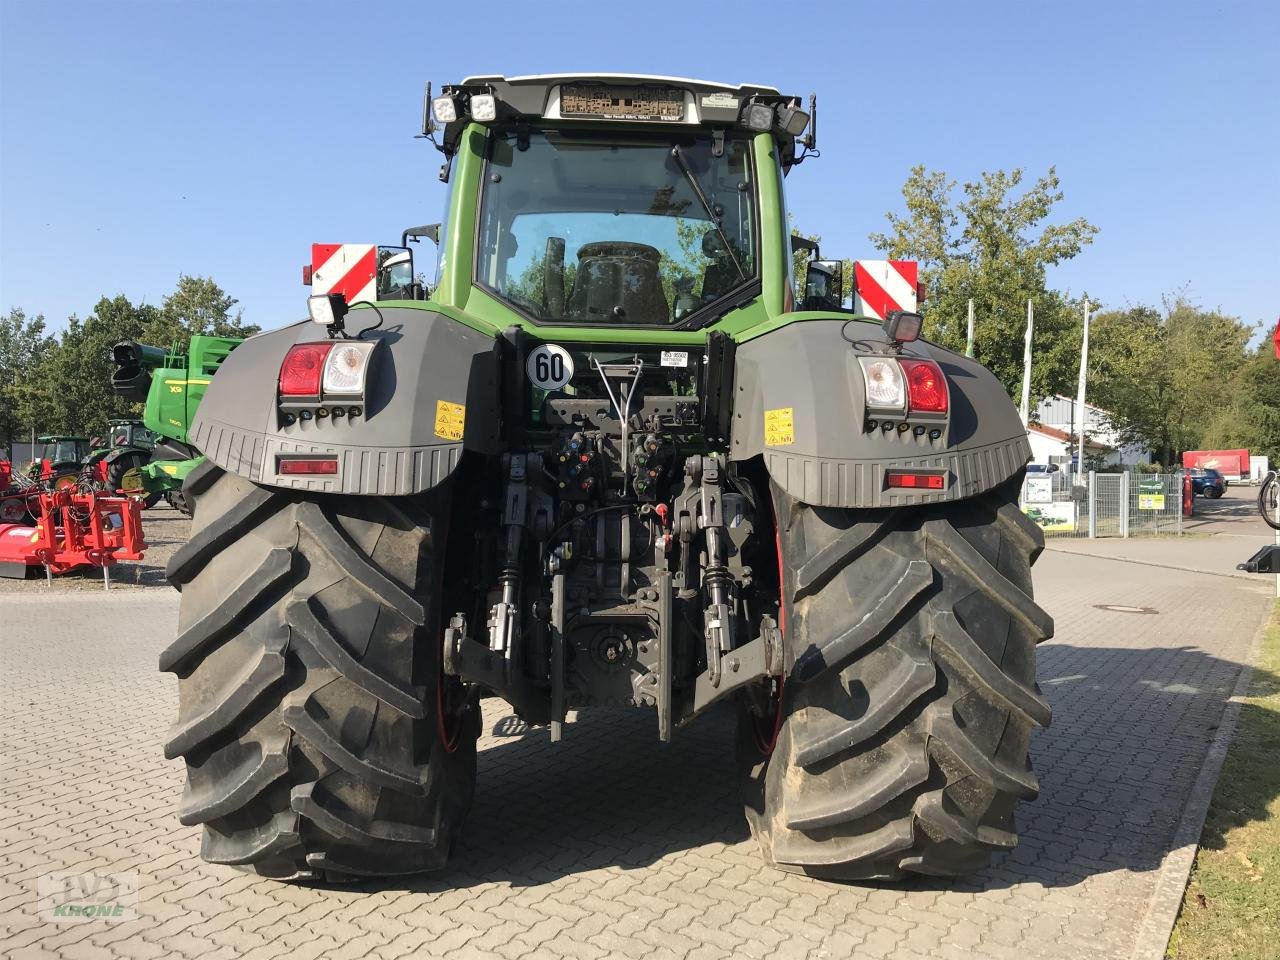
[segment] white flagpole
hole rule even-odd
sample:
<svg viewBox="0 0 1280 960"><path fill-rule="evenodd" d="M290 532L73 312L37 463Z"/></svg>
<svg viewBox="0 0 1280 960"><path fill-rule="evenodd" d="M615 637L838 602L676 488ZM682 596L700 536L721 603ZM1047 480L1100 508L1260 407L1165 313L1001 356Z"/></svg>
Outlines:
<svg viewBox="0 0 1280 960"><path fill-rule="evenodd" d="M1083 328L1081 358L1079 373L1076 417L1077 453L1077 478L1085 475L1085 425L1086 421L1085 410L1090 314L1088 298L1086 296L1083 306Z"/></svg>
<svg viewBox="0 0 1280 960"><path fill-rule="evenodd" d="M1020 411L1021 416L1024 426L1029 425L1030 380L1032 369L1032 348L1034 316L1032 299L1027 300L1027 319L1024 348L1024 364Z"/></svg>

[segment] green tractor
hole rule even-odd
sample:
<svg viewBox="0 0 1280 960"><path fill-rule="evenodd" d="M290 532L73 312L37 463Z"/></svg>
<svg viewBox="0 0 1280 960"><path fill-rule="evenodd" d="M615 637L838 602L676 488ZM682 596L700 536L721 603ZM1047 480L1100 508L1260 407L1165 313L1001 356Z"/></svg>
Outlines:
<svg viewBox="0 0 1280 960"><path fill-rule="evenodd" d="M435 97L423 132L442 151L450 197L439 239L439 275L429 297L349 305L339 293L310 297L311 320L258 335L225 359L187 434L206 457L182 488L195 507L191 538L167 568L181 595L179 631L159 665L179 677L179 716L165 749L188 768L180 821L204 826L202 856L270 876L339 879L440 869L458 836L474 790L483 698L499 698L555 741L573 734L572 719L603 707L648 709L663 741L715 705L737 712L736 752L746 816L765 859L785 870L843 880L969 874L1015 844L1014 807L1038 794L1028 741L1051 717L1035 683L1036 644L1052 634L1052 619L1033 602L1030 571L1044 537L1016 505L1029 447L1018 413L996 378L977 363L920 339L920 315L895 311L881 323L843 308L839 263L814 257L796 290L783 178L815 150L814 107L770 87L639 76L563 75L471 78Z"/></svg>
<svg viewBox="0 0 1280 960"><path fill-rule="evenodd" d="M125 341L113 347L113 358L117 368L112 377L112 387L120 397L145 404L142 424L131 421L113 421L112 446L118 438L123 445L106 455L103 479L108 487L144 497L149 507L163 497L174 507L190 516L190 507L181 487L187 476L203 459L197 449L188 442L188 431L193 416L213 376L227 356L243 341L239 339L198 335L191 338L186 353Z"/></svg>
<svg viewBox="0 0 1280 960"><path fill-rule="evenodd" d="M33 459L25 470L29 478L41 482L50 489L74 486L78 480L85 461L90 455L92 444L88 437L51 434L36 437L37 446L33 454Z"/></svg>
<svg viewBox="0 0 1280 960"><path fill-rule="evenodd" d="M155 434L139 420L112 419L107 421L108 429L104 436L92 438L90 452L81 469L81 482L90 487L111 492L120 491L142 499L146 508L154 506L163 496L163 491L147 491L142 482L142 471L150 461L156 442Z"/></svg>

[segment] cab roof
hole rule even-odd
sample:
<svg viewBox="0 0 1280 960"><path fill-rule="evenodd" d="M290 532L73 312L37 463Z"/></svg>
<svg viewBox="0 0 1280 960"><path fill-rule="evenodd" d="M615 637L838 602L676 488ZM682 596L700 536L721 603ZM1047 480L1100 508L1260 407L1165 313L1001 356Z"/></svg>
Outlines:
<svg viewBox="0 0 1280 960"><path fill-rule="evenodd" d="M665 87L683 90L686 98L686 123L736 123L743 103L758 98L774 102L785 98L776 87L754 84L733 85L700 80L653 75L589 72L517 76L509 78L501 75L478 75L467 77L460 85L445 85L443 93L489 91L510 111L525 117L559 118L558 92L562 86Z"/></svg>
<svg viewBox="0 0 1280 960"><path fill-rule="evenodd" d="M463 81L464 85L479 84L549 87L567 81L583 82L598 81L610 83L662 84L679 86L697 92L726 92L747 94L758 93L781 96L779 88L758 84L730 84L687 78L658 75L613 73L609 72L522 75L509 78L499 74L480 75L468 77Z"/></svg>

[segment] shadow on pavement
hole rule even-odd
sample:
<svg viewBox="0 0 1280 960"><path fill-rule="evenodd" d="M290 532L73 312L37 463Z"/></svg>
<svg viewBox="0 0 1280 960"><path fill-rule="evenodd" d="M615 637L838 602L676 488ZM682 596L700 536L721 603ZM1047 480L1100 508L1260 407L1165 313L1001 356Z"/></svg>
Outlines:
<svg viewBox="0 0 1280 960"><path fill-rule="evenodd" d="M666 745L658 743L653 713L640 710L598 711L567 727L563 744L552 746L545 728L527 728L515 717L487 717L485 734L497 739L480 752L477 800L448 871L434 876L360 886L435 891L495 882L528 887L603 867L642 868L675 854L703 847L742 844L740 853L756 857L741 811L733 755L733 714L727 708L709 713ZM893 885L909 889L982 891L1031 882L1052 888L1076 885L1095 873L1154 870L1160 866L1241 667L1195 648L1114 648L1052 643L1040 647L1040 683L1054 710L1053 727L1036 735L1032 758L1041 783L1041 798L1018 809L1020 844L976 877L958 881L923 878ZM1247 819L1267 815L1262 806L1239 814ZM1265 673L1264 683L1280 684L1280 677Z"/></svg>
<svg viewBox="0 0 1280 960"><path fill-rule="evenodd" d="M1194 500L1194 516L1184 519L1183 527L1185 531L1206 532L1266 532L1267 528L1260 518L1257 505L1258 487L1232 485L1223 497L1215 499L1197 495Z"/></svg>

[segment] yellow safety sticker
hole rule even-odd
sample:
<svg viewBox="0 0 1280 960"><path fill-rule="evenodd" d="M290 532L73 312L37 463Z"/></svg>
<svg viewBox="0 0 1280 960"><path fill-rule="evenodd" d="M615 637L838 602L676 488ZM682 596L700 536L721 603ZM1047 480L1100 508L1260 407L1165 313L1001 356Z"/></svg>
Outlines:
<svg viewBox="0 0 1280 960"><path fill-rule="evenodd" d="M463 434L465 415L465 405L441 400L437 401L434 428L435 435L446 440L459 441L463 440Z"/></svg>
<svg viewBox="0 0 1280 960"><path fill-rule="evenodd" d="M793 408L779 408L764 411L765 445L770 446L790 445L794 443L794 423Z"/></svg>

